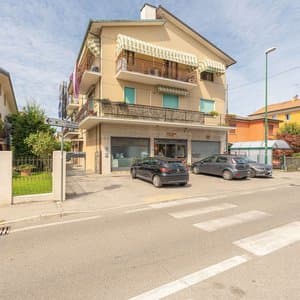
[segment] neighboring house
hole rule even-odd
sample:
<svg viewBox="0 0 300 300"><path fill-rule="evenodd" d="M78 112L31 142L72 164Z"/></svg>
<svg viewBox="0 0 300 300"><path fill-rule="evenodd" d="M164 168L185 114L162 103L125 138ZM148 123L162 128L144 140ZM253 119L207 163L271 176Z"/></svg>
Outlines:
<svg viewBox="0 0 300 300"><path fill-rule="evenodd" d="M285 122L299 122L300 124L300 99L297 94L295 97L288 101L276 103L277 104L268 105L268 117L270 118L279 120L283 121L285 121L280 124L281 127ZM265 109L264 108L264 107L260 109L249 115L251 117L263 117Z"/></svg>
<svg viewBox="0 0 300 300"><path fill-rule="evenodd" d="M5 125L4 120L5 122L5 117L10 114L17 113L18 111L12 83L10 76L10 74L6 71L4 69L0 68L0 151L3 150L8 150L9 144L9 138L5 129L4 130Z"/></svg>
<svg viewBox="0 0 300 300"><path fill-rule="evenodd" d="M104 174L120 170L128 170L133 159L153 155L160 155L179 158L189 163L204 156L226 151L226 133L230 128L225 124L226 100L226 68L234 64L235 60L161 6L156 7L145 4L141 10L141 20L100 20L90 21L83 41L69 85L69 100L67 111L70 119L79 123L80 130L65 133L74 141L73 145L86 153L87 159L86 163L87 169Z"/></svg>
<svg viewBox="0 0 300 300"><path fill-rule="evenodd" d="M265 123L263 117L246 117L230 115L228 117L228 124L232 127L236 127L230 130L228 134L228 142L231 143L239 142L262 141L265 139ZM268 118L268 140L272 140L276 139L276 135L278 131L280 124L282 121Z"/></svg>

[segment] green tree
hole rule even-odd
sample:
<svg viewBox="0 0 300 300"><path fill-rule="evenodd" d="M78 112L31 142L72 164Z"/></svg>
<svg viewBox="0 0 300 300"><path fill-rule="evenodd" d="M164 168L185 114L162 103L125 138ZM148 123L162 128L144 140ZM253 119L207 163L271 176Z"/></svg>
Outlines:
<svg viewBox="0 0 300 300"><path fill-rule="evenodd" d="M290 123L286 123L280 128L279 133L279 134L283 135L284 134L299 135L300 133L300 124L296 122L288 122Z"/></svg>
<svg viewBox="0 0 300 300"><path fill-rule="evenodd" d="M29 134L40 132L44 132L54 135L55 130L51 128L48 124L45 124L45 114L38 104L32 102L27 104L19 114L15 114L8 116L8 122L12 124L12 128L11 132L12 138L12 149L14 153L14 157L28 156L32 155L31 149L28 144L25 143L25 139L31 135Z"/></svg>
<svg viewBox="0 0 300 300"><path fill-rule="evenodd" d="M30 149L33 154L39 157L46 158L50 156L55 149L56 151L57 143L57 142L54 136L50 131L46 132L40 131L36 133L32 133L26 138L25 139L25 143Z"/></svg>

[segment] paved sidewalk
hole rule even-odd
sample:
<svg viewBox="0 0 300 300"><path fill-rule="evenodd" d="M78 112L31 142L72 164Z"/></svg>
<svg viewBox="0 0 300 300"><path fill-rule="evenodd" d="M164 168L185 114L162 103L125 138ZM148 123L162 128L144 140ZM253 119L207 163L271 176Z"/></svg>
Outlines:
<svg viewBox="0 0 300 300"><path fill-rule="evenodd" d="M263 178L257 178L249 180L240 180L226 181L221 178L210 176L190 174L190 183L185 187L169 186L158 189L149 183L138 179L133 180L127 175L119 175L103 176L94 174L67 176L67 200L63 203L52 201L34 202L34 197L32 202L18 203L12 206L4 206L0 207L0 223L6 223L19 222L34 218L42 218L47 216L82 213L99 213L120 208L146 205L150 203L201 196L210 196L244 192L256 190L262 190L266 188L278 187L279 185L300 184L300 172L293 172L287 173L275 170L273 179Z"/></svg>

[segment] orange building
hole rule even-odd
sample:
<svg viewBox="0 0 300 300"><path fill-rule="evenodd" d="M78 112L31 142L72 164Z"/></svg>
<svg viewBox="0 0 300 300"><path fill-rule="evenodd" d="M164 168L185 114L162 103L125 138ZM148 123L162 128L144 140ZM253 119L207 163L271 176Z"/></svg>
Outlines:
<svg viewBox="0 0 300 300"><path fill-rule="evenodd" d="M228 142L230 143L250 141L260 141L264 140L264 117L249 117L235 116L231 116L229 120L229 124L231 127L235 127L235 129L231 129L228 134ZM274 140L278 131L280 122L282 121L274 119L268 119L268 140Z"/></svg>

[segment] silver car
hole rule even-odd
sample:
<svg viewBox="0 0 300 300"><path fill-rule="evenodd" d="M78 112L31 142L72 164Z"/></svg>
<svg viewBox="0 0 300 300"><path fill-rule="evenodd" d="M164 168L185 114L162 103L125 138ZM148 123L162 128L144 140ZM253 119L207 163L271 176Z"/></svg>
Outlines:
<svg viewBox="0 0 300 300"><path fill-rule="evenodd" d="M272 165L265 164L263 163L259 163L247 157L245 157L245 159L248 163L250 168L249 173L249 177L253 178L254 177L272 177Z"/></svg>
<svg viewBox="0 0 300 300"><path fill-rule="evenodd" d="M240 156L220 154L217 155L214 155L203 159L197 162L193 163L191 168L193 173L196 174L202 173L207 174L222 176L226 180L230 180L234 178L241 178L241 179L249 177L249 165L247 161L244 157Z"/></svg>

